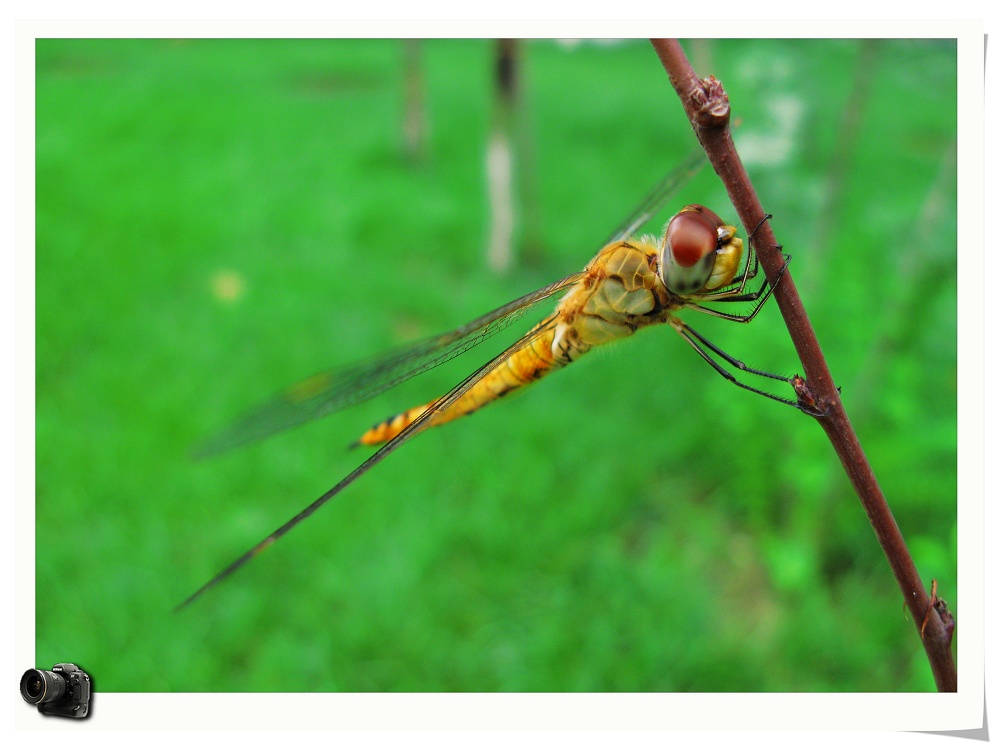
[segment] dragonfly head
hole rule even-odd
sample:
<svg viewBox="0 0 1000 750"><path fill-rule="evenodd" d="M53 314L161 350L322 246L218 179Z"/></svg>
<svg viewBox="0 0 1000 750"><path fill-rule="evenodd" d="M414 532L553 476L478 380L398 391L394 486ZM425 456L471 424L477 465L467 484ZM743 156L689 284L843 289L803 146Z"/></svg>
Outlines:
<svg viewBox="0 0 1000 750"><path fill-rule="evenodd" d="M660 248L659 269L660 276L668 290L677 295L687 295L710 292L726 286L732 282L739 268L742 256L743 242L736 235L735 227L725 225L719 216L706 207L699 205L688 205L669 221L665 230Z"/></svg>

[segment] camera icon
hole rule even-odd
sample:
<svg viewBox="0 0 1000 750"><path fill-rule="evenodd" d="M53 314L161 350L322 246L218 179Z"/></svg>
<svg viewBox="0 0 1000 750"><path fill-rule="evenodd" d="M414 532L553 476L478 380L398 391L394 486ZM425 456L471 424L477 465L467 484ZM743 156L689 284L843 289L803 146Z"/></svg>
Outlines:
<svg viewBox="0 0 1000 750"><path fill-rule="evenodd" d="M22 676L20 683L20 692L23 699L31 705L36 705L40 713L75 718L87 718L91 693L91 680L88 674L72 663L58 663L50 670L29 669Z"/></svg>

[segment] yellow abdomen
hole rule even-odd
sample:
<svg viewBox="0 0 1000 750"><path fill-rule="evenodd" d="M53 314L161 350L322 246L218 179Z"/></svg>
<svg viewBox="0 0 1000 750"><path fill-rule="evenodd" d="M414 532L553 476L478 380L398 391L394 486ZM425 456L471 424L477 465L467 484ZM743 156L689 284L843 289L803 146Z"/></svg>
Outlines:
<svg viewBox="0 0 1000 750"><path fill-rule="evenodd" d="M518 350L487 374L473 387L441 412L430 417L430 426L442 424L471 413L483 406L539 379L549 372L564 365L553 357L552 346L555 329L549 324L549 329L533 337L526 346ZM430 402L407 410L371 428L357 441L360 445L377 445L392 439L430 408L435 402ZM533 329L529 336L551 321L546 321Z"/></svg>

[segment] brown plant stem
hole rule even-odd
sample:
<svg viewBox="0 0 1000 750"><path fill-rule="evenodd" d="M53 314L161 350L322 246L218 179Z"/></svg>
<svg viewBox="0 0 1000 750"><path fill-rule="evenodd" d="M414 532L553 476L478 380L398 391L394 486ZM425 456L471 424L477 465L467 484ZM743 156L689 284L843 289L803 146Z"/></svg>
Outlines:
<svg viewBox="0 0 1000 750"><path fill-rule="evenodd" d="M798 294L790 271L786 269L774 291L774 296L788 328L805 373L805 379L797 378L794 386L801 403L815 407L815 417L826 433L859 498L901 590L927 655L938 690L942 692L956 692L957 675L951 648L954 621L941 600L927 594L901 534L846 413L815 334ZM712 77L702 80L697 78L678 40L651 40L703 148L727 190L730 199L745 227L756 227L766 216L734 146L729 130L730 110L728 98L720 82ZM775 283L785 262L768 222L758 229L755 241L759 259L770 282Z"/></svg>

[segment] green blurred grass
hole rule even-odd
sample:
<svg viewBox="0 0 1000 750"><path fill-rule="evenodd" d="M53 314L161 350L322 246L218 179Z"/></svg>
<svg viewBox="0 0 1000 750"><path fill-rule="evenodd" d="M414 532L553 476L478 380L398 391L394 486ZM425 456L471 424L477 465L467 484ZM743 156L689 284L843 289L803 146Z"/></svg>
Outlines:
<svg viewBox="0 0 1000 750"><path fill-rule="evenodd" d="M496 341L371 403L212 462L190 462L188 450L244 409L300 377L453 326L583 266L647 189L694 145L688 127L649 44L565 47L542 41L525 45L525 95L537 162L544 253L504 279L485 271L484 149L490 114L490 43L436 40L423 45L430 138L427 162L415 167L402 157L402 43L390 40L52 40L37 42L37 496L37 665L74 659L95 675L102 691L501 690L534 691L932 691L932 677L881 551L821 430L797 412L727 386L669 331L653 331L590 357L520 396L414 440L225 585L178 616L169 610L224 565L341 478L366 454L343 449L372 422L449 387L503 344ZM691 45L698 69L723 80L742 125L736 139L780 240L857 430L926 582L935 577L956 613L956 516L955 47L950 43L732 40ZM696 319L697 329L752 365L793 373L795 355L772 305L749 327ZM732 213L712 175L702 175L678 198ZM227 274L244 285L233 302L213 293L213 282Z"/></svg>

